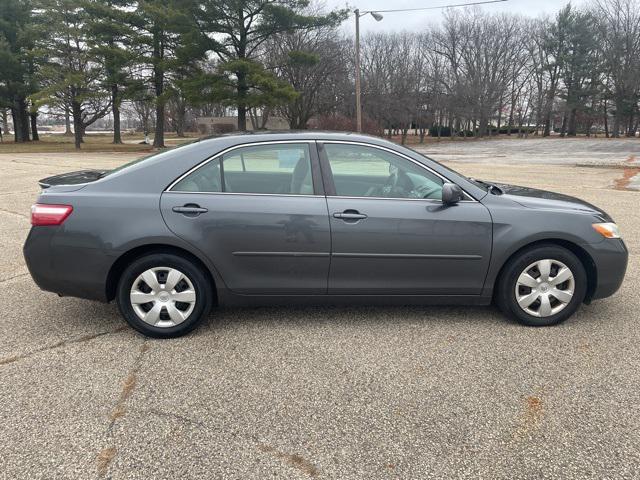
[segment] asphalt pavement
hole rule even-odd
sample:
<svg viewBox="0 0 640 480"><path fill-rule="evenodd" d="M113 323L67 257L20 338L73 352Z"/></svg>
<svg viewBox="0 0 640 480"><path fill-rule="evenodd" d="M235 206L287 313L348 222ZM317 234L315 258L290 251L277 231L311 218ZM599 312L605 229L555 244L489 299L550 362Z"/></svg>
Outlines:
<svg viewBox="0 0 640 480"><path fill-rule="evenodd" d="M20 250L29 228L28 210L38 192L37 179L53 174L87 167L110 168L134 157L123 154L1 154L0 162L0 479L170 479L189 478L254 479L424 479L428 478L509 479L631 479L640 477L640 276L640 193L623 187L626 164L640 144L606 141L598 145L606 162L591 162L588 155L568 161L548 161L550 149L560 159L575 154L576 146L554 139L542 144L539 156L529 142L503 141L498 159L474 158L474 149L496 149L490 142L456 142L457 159L432 150L430 155L473 177L546 188L578 196L607 210L619 223L632 255L626 280L618 295L581 308L573 318L556 328L528 329L507 320L493 307L226 308L215 311L206 324L187 337L165 341L146 339L125 326L115 306L42 293L29 277Z"/></svg>

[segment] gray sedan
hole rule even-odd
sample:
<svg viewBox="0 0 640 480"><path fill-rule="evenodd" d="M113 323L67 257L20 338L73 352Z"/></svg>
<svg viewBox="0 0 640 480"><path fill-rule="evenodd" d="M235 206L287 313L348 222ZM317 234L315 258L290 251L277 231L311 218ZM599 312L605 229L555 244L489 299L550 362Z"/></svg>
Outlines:
<svg viewBox="0 0 640 480"><path fill-rule="evenodd" d="M32 277L42 289L66 296L116 302L130 326L152 337L175 337L191 331L216 305L365 303L486 305L494 301L508 316L528 326L549 326L566 320L583 303L613 295L622 284L629 254L612 219L603 211L580 200L554 193L469 179L409 149L373 137L312 131L300 133L270 133L225 136L204 139L141 159L114 170L73 172L41 180L42 192L32 210L32 228L23 250Z"/></svg>

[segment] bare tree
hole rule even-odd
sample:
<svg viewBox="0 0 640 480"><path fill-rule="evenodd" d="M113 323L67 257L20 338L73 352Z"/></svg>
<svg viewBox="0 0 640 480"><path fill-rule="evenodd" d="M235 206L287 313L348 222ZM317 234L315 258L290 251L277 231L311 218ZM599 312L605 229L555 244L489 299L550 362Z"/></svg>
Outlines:
<svg viewBox="0 0 640 480"><path fill-rule="evenodd" d="M337 98L331 98L330 90L338 77L346 76L342 44L343 40L339 37L336 29L330 26L312 30L299 30L274 36L266 45L268 63L281 79L289 83L299 94L295 99L278 109L288 121L291 129L305 129L310 119L315 115L327 113L336 107Z"/></svg>
<svg viewBox="0 0 640 480"><path fill-rule="evenodd" d="M365 38L362 51L363 101L365 113L376 120L390 136L395 131L400 132L403 144L415 119L417 109L420 102L423 74L421 70L423 59L419 53L420 41L418 34L404 32L399 34L373 34Z"/></svg>
<svg viewBox="0 0 640 480"><path fill-rule="evenodd" d="M638 99L640 91L640 0L595 0L593 6L594 16L598 19L597 24L599 34L598 38L602 51L606 73L609 81L606 85L615 106L614 124L612 129L614 137L618 137L623 130L628 136L635 135L634 117L638 112Z"/></svg>
<svg viewBox="0 0 640 480"><path fill-rule="evenodd" d="M4 135L10 136L10 132L8 120L8 109L4 108L3 107L0 111L2 119L2 127Z"/></svg>

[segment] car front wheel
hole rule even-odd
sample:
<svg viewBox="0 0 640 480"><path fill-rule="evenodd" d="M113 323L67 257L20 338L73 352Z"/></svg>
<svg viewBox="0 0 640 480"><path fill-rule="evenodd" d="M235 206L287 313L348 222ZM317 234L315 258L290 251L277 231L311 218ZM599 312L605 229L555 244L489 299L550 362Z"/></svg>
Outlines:
<svg viewBox="0 0 640 480"><path fill-rule="evenodd" d="M510 317L528 326L548 326L560 323L572 316L584 300L587 289L587 276L581 261L570 251L562 247L550 244L536 246L525 250L510 260L504 269L498 284L497 302L501 309Z"/></svg>
<svg viewBox="0 0 640 480"><path fill-rule="evenodd" d="M174 254L154 253L134 260L124 271L118 284L117 301L121 314L131 326L145 335L158 338L171 338L183 335L194 329L209 312L212 301L212 289L210 283L202 270L187 259Z"/></svg>

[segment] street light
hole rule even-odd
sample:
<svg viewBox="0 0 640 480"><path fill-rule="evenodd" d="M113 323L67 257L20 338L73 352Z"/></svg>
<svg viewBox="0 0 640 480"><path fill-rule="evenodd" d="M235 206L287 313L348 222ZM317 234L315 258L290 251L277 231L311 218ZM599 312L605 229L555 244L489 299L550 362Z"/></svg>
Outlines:
<svg viewBox="0 0 640 480"><path fill-rule="evenodd" d="M380 22L383 18L382 14L372 11L365 11L361 12L357 9L354 11L355 15L356 28L355 57L355 65L356 73L355 77L356 91L356 114L357 132L362 133L362 120L361 97L361 86L360 51L360 38L359 27L360 17L370 14L376 21Z"/></svg>

